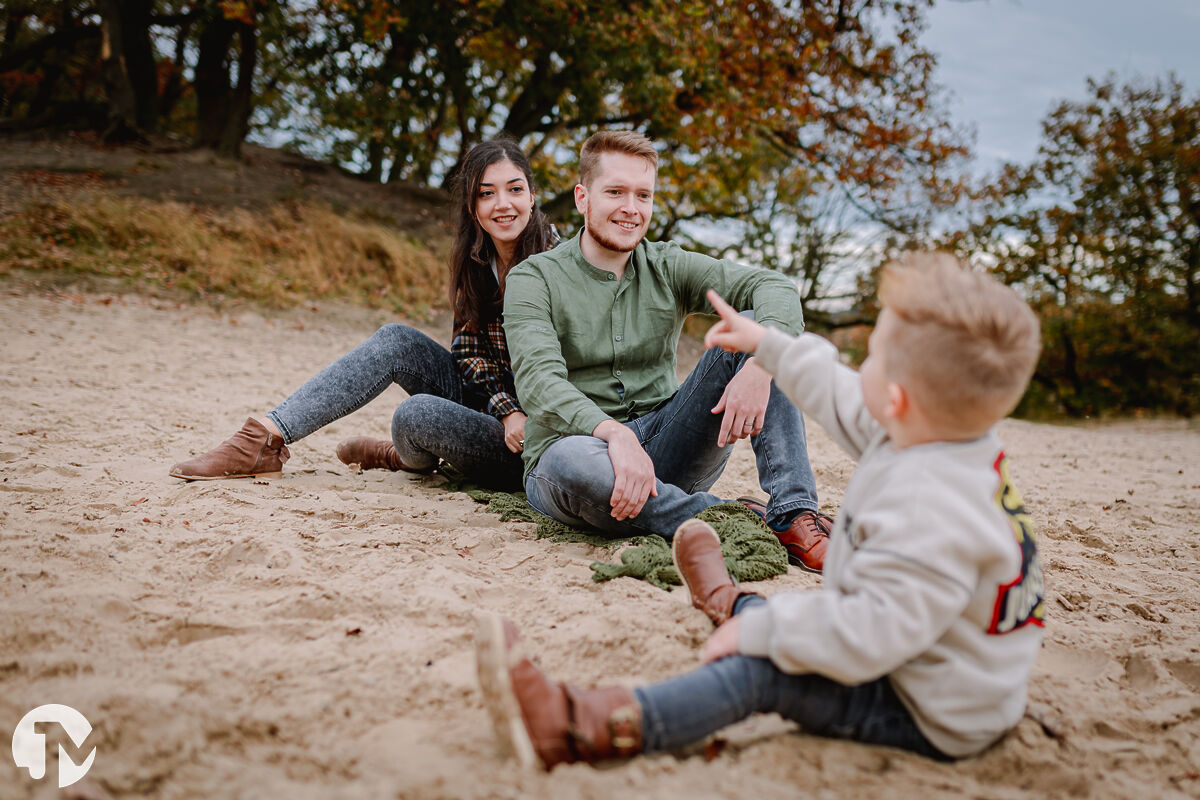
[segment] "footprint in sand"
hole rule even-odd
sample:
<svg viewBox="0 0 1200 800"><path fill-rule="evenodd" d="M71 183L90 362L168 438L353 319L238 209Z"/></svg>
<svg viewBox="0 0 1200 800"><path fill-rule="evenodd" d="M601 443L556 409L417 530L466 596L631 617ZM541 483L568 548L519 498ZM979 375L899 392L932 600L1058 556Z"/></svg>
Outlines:
<svg viewBox="0 0 1200 800"><path fill-rule="evenodd" d="M153 646L167 646L174 643L182 646L219 637L234 635L242 632L240 628L204 623L192 623L185 620L178 620L165 624L156 636L145 644Z"/></svg>
<svg viewBox="0 0 1200 800"><path fill-rule="evenodd" d="M1165 662L1166 669L1174 678L1185 685L1194 693L1200 694L1200 663L1184 660L1169 660Z"/></svg>
<svg viewBox="0 0 1200 800"><path fill-rule="evenodd" d="M1135 691L1146 691L1156 688L1160 684L1162 675L1159 660L1144 654L1132 654L1124 658L1125 673L1123 682Z"/></svg>

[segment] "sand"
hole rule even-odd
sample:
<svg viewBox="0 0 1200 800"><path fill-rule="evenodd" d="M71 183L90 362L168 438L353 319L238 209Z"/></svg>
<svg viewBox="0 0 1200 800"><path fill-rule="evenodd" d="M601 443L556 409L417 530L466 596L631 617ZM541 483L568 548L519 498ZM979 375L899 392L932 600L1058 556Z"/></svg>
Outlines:
<svg viewBox="0 0 1200 800"><path fill-rule="evenodd" d="M1068 426L1006 421L1000 425L1018 486L1038 527L1047 583L1046 643L1031 684L1030 713L1005 740L981 756L948 766L897 751L806 736L776 717L759 717L726 731L720 755L658 756L601 768L577 765L531 774L498 757L474 676L473 617L484 608L516 619L544 668L562 679L633 684L667 677L694 665L710 625L683 597L628 578L594 584L588 564L614 554L590 546L539 541L528 523L502 523L466 496L439 488L439 479L380 472L354 474L334 458L335 444L349 435L385 435L400 389L295 445L282 479L184 483L167 476L170 465L212 446L388 320L377 312L326 308L265 316L247 307L210 308L132 295L63 293L9 280L0 286L0 470L0 798L59 797L52 781L34 782L8 758L8 738L21 715L43 702L71 704L91 721L97 756L79 797L589 798L820 797L1200 797L1200 426L1179 419ZM853 464L819 430L811 429L811 457L825 509L835 512ZM757 489L750 450L743 442L715 490L729 497ZM764 593L819 585L819 578L795 571L753 586Z"/></svg>

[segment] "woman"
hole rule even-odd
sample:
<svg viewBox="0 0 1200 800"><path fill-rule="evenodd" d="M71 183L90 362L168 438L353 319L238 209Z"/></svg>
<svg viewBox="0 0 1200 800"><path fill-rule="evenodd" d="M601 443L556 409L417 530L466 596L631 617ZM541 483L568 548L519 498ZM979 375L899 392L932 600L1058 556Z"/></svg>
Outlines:
<svg viewBox="0 0 1200 800"><path fill-rule="evenodd" d="M420 331L401 324L386 324L362 344L324 369L265 416L249 418L239 431L211 451L174 466L169 474L189 481L280 474L291 443L364 406L394 382L411 395L393 414L391 442L360 437L341 442L336 453L343 464L427 473L444 460L474 480L502 488L520 489L525 416L518 402L500 316L504 282L509 270L527 257L554 245L554 232L535 202L530 164L514 141L496 140L477 144L465 157L456 187L457 232L451 260L450 297L455 316L454 337L450 352Z"/></svg>

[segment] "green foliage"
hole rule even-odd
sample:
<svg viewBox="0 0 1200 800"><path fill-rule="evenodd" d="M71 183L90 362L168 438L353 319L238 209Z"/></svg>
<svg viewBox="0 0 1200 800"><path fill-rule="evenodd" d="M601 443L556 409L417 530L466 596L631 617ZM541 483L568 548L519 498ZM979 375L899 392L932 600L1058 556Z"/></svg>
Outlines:
<svg viewBox="0 0 1200 800"><path fill-rule="evenodd" d="M349 0L323 3L308 18L307 36L296 39L292 51L299 70L290 88L296 101L277 107L275 121L291 128L306 150L360 163L372 179L427 182L454 173L457 160L473 142L501 132L516 137L534 157L543 191L543 204L560 219L569 211L578 145L597 127L620 126L643 130L665 148L655 235L678 235L678 222L765 218L764 197L801 202L820 193L844 191L870 216L907 230L919 223L931 204L953 199L959 187L946 165L965 151L940 110L932 57L916 44L929 0L770 2L758 0L654 0L634 4L605 0L513 0L503 3L466 0Z"/></svg>
<svg viewBox="0 0 1200 800"><path fill-rule="evenodd" d="M809 307L818 312L821 300L862 301L854 276L833 274L837 266L861 267L877 246L859 232L912 237L926 227L935 208L955 201L962 188L954 169L965 152L960 134L949 125L932 73L936 60L918 43L931 0L582 0L143 0L61 3L26 0L5 5L1 63L32 75L42 89L20 88L0 103L31 124L36 98L60 91L45 104L76 98L90 102L91 124L112 139L134 139L165 130L232 156L251 128L278 142L282 133L307 154L354 166L369 180L446 184L471 144L499 134L513 136L532 155L542 206L554 220L571 219L579 144L598 127L625 127L647 132L663 151L652 236L781 270L799 279ZM159 80L146 82L122 67L136 52L157 66ZM125 42L125 59L100 56L105 25ZM726 241L705 241L700 231L724 228ZM72 48L48 46L61 36L72 38ZM827 311L828 326L858 321L839 318ZM69 76L62 66L68 57L78 59Z"/></svg>
<svg viewBox="0 0 1200 800"><path fill-rule="evenodd" d="M1090 97L1082 103L1062 102L1044 121L1044 141L1033 165L1006 167L984 193L982 218L952 241L964 253L994 257L996 274L1026 293L1043 320L1044 354L1023 410L1032 413L1055 411L1076 415L1144 411L1192 414L1200 410L1200 149L1200 96L1185 97L1182 85L1174 79L1117 86L1112 78L1103 83L1089 82Z"/></svg>
<svg viewBox="0 0 1200 800"><path fill-rule="evenodd" d="M62 110L68 108L75 114L102 116L103 89L95 65L98 58L100 39L99 20L92 2L51 2L44 0L14 0L0 5L0 113L0 117L29 118L51 122L62 116Z"/></svg>

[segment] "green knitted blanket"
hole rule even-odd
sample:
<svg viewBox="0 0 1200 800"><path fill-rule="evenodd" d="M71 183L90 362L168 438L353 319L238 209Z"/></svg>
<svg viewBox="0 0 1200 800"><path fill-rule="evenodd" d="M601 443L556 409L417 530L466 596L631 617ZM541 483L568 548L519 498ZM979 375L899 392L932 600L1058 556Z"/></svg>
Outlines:
<svg viewBox="0 0 1200 800"><path fill-rule="evenodd" d="M465 483L461 478L451 477L445 488L465 493L477 502L487 504L487 511L499 514L501 521L518 520L537 524L537 537L558 541L581 542L594 546L612 549L624 544L630 545L620 552L620 563L592 562L593 580L600 583L617 577L630 577L643 580L665 590L682 583L673 564L670 543L658 536L643 536L615 539L573 528L536 512L529 505L524 494L482 489ZM709 523L719 535L727 568L738 581L757 581L786 573L788 565L786 551L759 516L741 503L729 503L706 508L696 517Z"/></svg>

